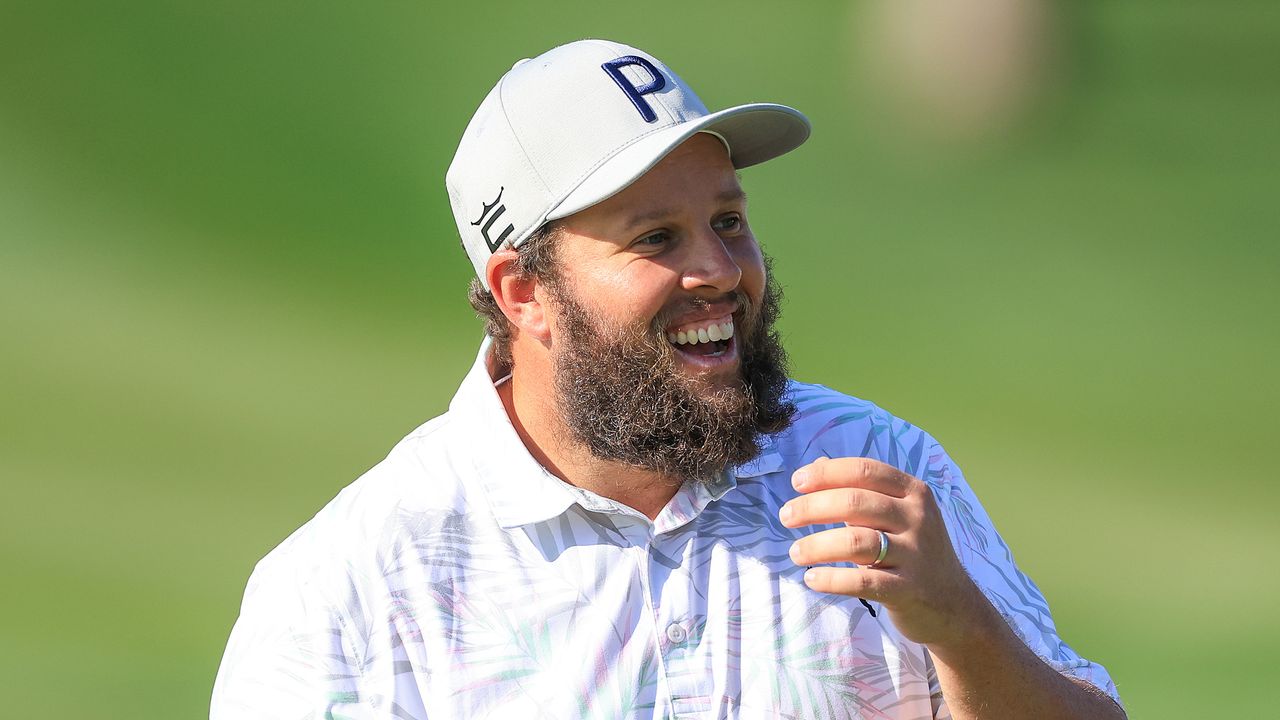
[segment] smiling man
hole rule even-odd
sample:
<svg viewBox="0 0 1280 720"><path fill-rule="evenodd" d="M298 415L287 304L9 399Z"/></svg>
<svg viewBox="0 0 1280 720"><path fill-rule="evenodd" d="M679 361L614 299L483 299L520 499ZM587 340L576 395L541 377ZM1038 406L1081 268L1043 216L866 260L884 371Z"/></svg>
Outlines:
<svg viewBox="0 0 1280 720"><path fill-rule="evenodd" d="M485 321L487 339L446 414L423 425L261 562L253 574L214 689L213 718L468 717L1123 718L1114 686L1103 667L1080 657L1058 637L1043 597L1018 568L958 469L931 436L862 400L787 379L785 356L773 328L779 297L751 225L736 170L786 154L808 138L809 121L785 105L751 104L711 113L669 68L636 48L592 39L563 46L514 66L483 101L466 129L446 181L462 241L477 274L469 297Z"/></svg>

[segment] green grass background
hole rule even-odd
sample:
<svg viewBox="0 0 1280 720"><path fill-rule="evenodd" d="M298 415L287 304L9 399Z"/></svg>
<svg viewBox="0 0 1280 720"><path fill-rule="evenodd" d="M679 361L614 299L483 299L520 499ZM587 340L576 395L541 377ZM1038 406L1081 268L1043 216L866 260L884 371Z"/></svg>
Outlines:
<svg viewBox="0 0 1280 720"><path fill-rule="evenodd" d="M6 717L200 717L252 564L420 422L442 411L474 354L480 332L462 296L469 274L449 213L442 177L468 117L497 76L516 59L581 36L621 38L663 57L715 107L754 99L786 101L810 114L816 134L798 153L744 173L755 224L788 291L783 325L798 376L871 399L934 433L960 463L1025 568L1048 595L1065 638L1111 669L1134 718L1262 718L1276 711L1270 692L1280 637L1276 451L1280 290L1279 13L1274 2L1087 1L1062 6L1063 77L1027 124L994 140L961 146L903 134L853 71L861 2L604 3L25 2L0 3L0 670Z"/></svg>

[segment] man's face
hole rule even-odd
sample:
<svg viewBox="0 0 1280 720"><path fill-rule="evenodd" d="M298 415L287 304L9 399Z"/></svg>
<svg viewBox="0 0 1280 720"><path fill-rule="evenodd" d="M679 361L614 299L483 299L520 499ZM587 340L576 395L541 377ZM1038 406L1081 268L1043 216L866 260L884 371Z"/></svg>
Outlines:
<svg viewBox="0 0 1280 720"><path fill-rule="evenodd" d="M759 306L767 277L762 254L746 220L746 199L722 142L702 132L689 139L628 188L607 200L561 221L561 234L557 251L558 264L575 297L604 322L615 327L647 325L657 319L665 332L677 338L672 344L679 372L690 381L708 386L721 385L735 378L741 362L738 341L688 342L701 331L719 333L736 319L735 293Z"/></svg>
<svg viewBox="0 0 1280 720"><path fill-rule="evenodd" d="M557 402L571 433L597 456L657 471L675 480L708 478L727 466L745 462L758 453L758 434L785 428L793 409L781 399L786 385L785 357L770 326L777 312L776 297L768 285L765 261L746 220L746 201L723 143L711 136L699 133L676 149L646 175L614 197L562 221L556 253L559 278L548 288Z"/></svg>

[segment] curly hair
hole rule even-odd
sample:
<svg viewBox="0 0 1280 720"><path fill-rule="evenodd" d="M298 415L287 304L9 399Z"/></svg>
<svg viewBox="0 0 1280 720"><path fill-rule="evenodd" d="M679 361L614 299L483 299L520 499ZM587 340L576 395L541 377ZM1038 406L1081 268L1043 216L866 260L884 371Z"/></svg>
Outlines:
<svg viewBox="0 0 1280 720"><path fill-rule="evenodd" d="M558 226L554 223L549 223L538 228L516 250L517 258L514 264L515 274L522 279L533 278L554 288L560 277L556 251L557 247ZM471 279L467 298L477 314L484 322L485 332L492 340L492 350L497 366L507 372L512 368L511 343L513 336L513 327L496 302L492 294L477 277Z"/></svg>

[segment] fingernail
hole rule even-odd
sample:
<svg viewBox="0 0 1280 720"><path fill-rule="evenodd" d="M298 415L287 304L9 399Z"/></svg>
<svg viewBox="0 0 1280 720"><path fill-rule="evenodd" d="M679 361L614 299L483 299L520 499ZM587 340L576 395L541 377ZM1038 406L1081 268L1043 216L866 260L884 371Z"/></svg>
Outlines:
<svg viewBox="0 0 1280 720"><path fill-rule="evenodd" d="M793 475L793 487L798 491L802 490L809 482L811 474L807 468L797 470Z"/></svg>
<svg viewBox="0 0 1280 720"><path fill-rule="evenodd" d="M817 572L812 569L805 571L804 577L804 581L806 585L812 586L815 581L816 583L817 576Z"/></svg>
<svg viewBox="0 0 1280 720"><path fill-rule="evenodd" d="M785 524L790 522L794 513L793 508L788 504L782 507L779 513L780 520Z"/></svg>

